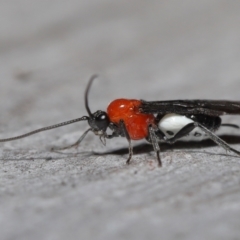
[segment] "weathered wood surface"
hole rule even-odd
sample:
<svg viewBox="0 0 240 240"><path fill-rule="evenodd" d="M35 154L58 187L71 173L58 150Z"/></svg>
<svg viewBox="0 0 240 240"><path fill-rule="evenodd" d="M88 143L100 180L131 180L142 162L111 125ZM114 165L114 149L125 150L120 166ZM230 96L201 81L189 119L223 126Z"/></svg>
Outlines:
<svg viewBox="0 0 240 240"><path fill-rule="evenodd" d="M195 1L118 1L104 0L96 1L62 0L58 1L2 0L0 10L0 138L9 137L38 128L85 115L83 100L84 89L89 78L93 73L99 73L101 78L95 81L90 96L90 105L93 110L106 108L109 101L119 97L139 98L148 100L202 98L240 100L240 1ZM99 139L90 134L79 148L78 155L74 149L59 153L53 153L48 150L53 145L62 145L74 142L87 127L84 122L36 135L19 141L0 144L0 221L1 239L105 239L212 239L240 239L240 159L209 142L200 144L180 143L172 147L162 146L163 167L158 169L151 146L136 142L135 155L130 166L125 165L127 154L127 144L125 139L117 139L107 142L107 148L103 147ZM240 141L237 137L227 139L236 149L240 150ZM223 121L240 124L240 117L225 117ZM239 135L239 131L224 128L225 133Z"/></svg>

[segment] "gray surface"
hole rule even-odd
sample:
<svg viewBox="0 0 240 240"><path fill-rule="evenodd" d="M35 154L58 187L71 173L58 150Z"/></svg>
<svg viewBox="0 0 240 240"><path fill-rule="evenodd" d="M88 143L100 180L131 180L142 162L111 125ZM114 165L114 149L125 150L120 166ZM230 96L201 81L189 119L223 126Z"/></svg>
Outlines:
<svg viewBox="0 0 240 240"><path fill-rule="evenodd" d="M101 78L95 82L91 92L90 103L93 110L106 108L109 101L118 97L141 98L151 100L186 98L240 99L239 91L240 87L240 1L203 0L199 1L113 1L109 0L93 1L81 1L77 0L63 1L2 0L0 11L0 110L0 137L8 137L41 127L78 117L86 114L83 102L84 89L91 74L100 72ZM228 155L220 148L209 142L201 144L178 144L174 147L162 146L163 168L157 168L154 152L143 142L138 143L131 166L124 165L127 155L127 144L125 139L116 139L108 142L106 148L101 145L99 139L90 134L79 148L79 153L75 155L75 149L62 153L53 153L48 150L52 145L64 145L75 141L86 128L86 123L80 123L43 133L18 141L1 144L0 153L0 221L1 239L139 239L240 239L240 160L232 154ZM239 117L225 117L225 121L239 123ZM230 140L236 149L240 149L239 140ZM238 131L225 128L225 133L239 134ZM52 160L46 161L51 156Z"/></svg>

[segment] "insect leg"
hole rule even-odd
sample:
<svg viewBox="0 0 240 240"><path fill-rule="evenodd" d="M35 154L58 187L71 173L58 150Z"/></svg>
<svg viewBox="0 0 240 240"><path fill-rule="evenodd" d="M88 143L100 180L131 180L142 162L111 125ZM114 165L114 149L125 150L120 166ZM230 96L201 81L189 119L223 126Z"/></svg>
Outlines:
<svg viewBox="0 0 240 240"><path fill-rule="evenodd" d="M177 140L180 138L184 137L185 136L191 132L194 128L196 128L195 124L193 123L195 122L191 123L190 123L185 126L178 132L177 133L174 137L171 138L166 140L167 143L172 144Z"/></svg>
<svg viewBox="0 0 240 240"><path fill-rule="evenodd" d="M151 126L153 125L149 125L148 129L149 133L149 137L151 142L153 146L153 148L157 155L157 158L159 167L163 166L162 165L161 159L160 156L160 147L158 142L158 138L155 132L155 129Z"/></svg>
<svg viewBox="0 0 240 240"><path fill-rule="evenodd" d="M177 140L180 138L184 137L185 136L191 132L196 126L195 127L194 123L190 123L188 124L184 127L173 137L168 139L164 133L158 128L159 129L155 130L155 135L157 136L158 140L158 141L170 144L172 144Z"/></svg>
<svg viewBox="0 0 240 240"><path fill-rule="evenodd" d="M231 151L239 155L240 155L240 152L233 148L211 131L201 124L197 122L194 122L194 125L197 127L201 128L201 130L205 132L209 137L212 140L217 144L223 148L227 151Z"/></svg>
<svg viewBox="0 0 240 240"><path fill-rule="evenodd" d="M74 147L78 147L78 146L87 134L87 133L93 129L90 128L84 132L81 136L75 143L65 147L57 148L56 146L56 148L54 147L50 150L54 151L59 150L63 150L68 149Z"/></svg>
<svg viewBox="0 0 240 240"><path fill-rule="evenodd" d="M221 124L221 126L225 126L234 128L239 129L240 127L239 126L235 124L231 124L225 123L226 124Z"/></svg>
<svg viewBox="0 0 240 240"><path fill-rule="evenodd" d="M167 138L165 134L158 128L156 130L155 128L155 132L154 130L156 136L158 139L158 141L162 142L166 142ZM147 139L148 141L150 140L148 139Z"/></svg>
<svg viewBox="0 0 240 240"><path fill-rule="evenodd" d="M105 134L104 137L108 139L112 139L112 138L121 136L119 133L119 129L114 129L112 133L110 134Z"/></svg>
<svg viewBox="0 0 240 240"><path fill-rule="evenodd" d="M131 143L131 139L127 130L125 124L123 120L120 120L119 125L120 123L120 128L123 132L129 144L129 156L126 162L126 164L129 164L133 154L133 149Z"/></svg>

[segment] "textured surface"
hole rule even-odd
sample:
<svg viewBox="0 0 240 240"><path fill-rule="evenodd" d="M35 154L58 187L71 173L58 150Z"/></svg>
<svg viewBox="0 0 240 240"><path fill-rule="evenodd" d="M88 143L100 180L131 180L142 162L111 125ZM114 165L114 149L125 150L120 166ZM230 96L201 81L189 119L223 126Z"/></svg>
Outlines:
<svg viewBox="0 0 240 240"><path fill-rule="evenodd" d="M90 96L90 103L92 111L106 108L109 101L119 97L139 98L150 100L189 98L228 99L239 100L240 78L240 1L203 0L199 1L136 1L117 1L105 0L95 1L63 0L59 1L53 0L43 1L19 0L5 1L1 0L0 16L0 111L0 137L9 137L41 127L86 115L83 102L84 89L89 78L93 73L99 73L101 78L95 81ZM87 127L85 123L79 123L43 133L18 141L0 144L0 221L1 239L105 239L117 239L240 239L240 159L232 154L227 155L224 150L207 141L201 143L178 143L174 147L162 146L163 167L158 169L152 148L144 142L136 142L133 161L129 167L125 165L128 150L126 139L116 139L107 142L107 147L102 146L98 138L90 134L79 148L78 153L73 149L60 153L53 153L48 150L53 145L64 145L74 142ZM237 137L225 136L225 139L240 151L239 131L224 127L222 134L233 134ZM239 123L240 117L224 117L224 122Z"/></svg>

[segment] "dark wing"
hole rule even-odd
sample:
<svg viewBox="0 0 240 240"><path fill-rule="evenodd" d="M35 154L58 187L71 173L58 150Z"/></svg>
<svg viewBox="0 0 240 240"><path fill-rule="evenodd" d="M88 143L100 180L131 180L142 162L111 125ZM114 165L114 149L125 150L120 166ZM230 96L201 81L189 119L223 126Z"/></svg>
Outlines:
<svg viewBox="0 0 240 240"><path fill-rule="evenodd" d="M202 114L212 116L218 116L228 114L240 114L240 102L235 101L217 100L182 100L160 101L147 101L141 100L142 103L139 108L140 112L146 113L161 114L174 113L183 115L190 114Z"/></svg>

